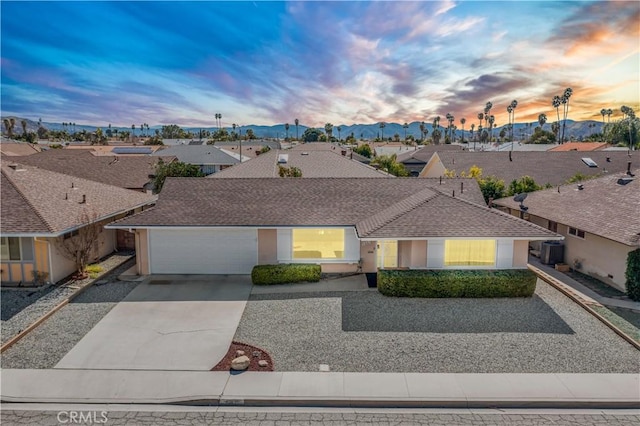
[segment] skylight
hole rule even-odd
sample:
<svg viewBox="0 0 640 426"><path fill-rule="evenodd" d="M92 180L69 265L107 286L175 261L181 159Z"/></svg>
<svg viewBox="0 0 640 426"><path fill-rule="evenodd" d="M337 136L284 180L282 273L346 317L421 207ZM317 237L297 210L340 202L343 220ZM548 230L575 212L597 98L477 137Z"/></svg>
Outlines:
<svg viewBox="0 0 640 426"><path fill-rule="evenodd" d="M587 166L591 168L595 168L598 167L597 163L590 158L588 157L583 157L582 160Z"/></svg>

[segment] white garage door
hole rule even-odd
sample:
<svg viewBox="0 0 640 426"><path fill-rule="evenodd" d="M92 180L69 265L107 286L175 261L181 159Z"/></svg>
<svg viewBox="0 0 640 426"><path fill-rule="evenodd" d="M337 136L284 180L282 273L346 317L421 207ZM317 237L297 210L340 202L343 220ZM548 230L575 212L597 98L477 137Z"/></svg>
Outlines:
<svg viewBox="0 0 640 426"><path fill-rule="evenodd" d="M156 274L248 274L257 263L257 229L200 229L194 230L185 229L181 230L149 230L150 261L151 273Z"/></svg>

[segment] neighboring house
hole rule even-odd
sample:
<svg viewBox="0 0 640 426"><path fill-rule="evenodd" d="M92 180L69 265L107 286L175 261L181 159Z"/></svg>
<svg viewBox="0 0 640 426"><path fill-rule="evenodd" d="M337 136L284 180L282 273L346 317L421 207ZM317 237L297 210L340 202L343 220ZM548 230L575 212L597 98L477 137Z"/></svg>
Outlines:
<svg viewBox="0 0 640 426"><path fill-rule="evenodd" d="M3 283L32 283L34 271L48 274L48 281L57 282L75 271L75 263L63 255L60 246L60 240L76 237L82 227L87 225L82 222L87 218L96 223L105 224L138 211L155 202L157 196L129 190L21 164L4 161L1 167L1 223L0 227L1 245L1 277ZM126 239L134 236L126 230L102 230L99 236L94 261L119 248L134 248L136 243L130 244Z"/></svg>
<svg viewBox="0 0 640 426"><path fill-rule="evenodd" d="M554 152L579 151L584 152L602 150L610 146L607 142L568 142L563 144L557 145L547 151Z"/></svg>
<svg viewBox="0 0 640 426"><path fill-rule="evenodd" d="M461 151L466 148L462 145L455 144L435 145L431 144L429 145L423 145L415 147L411 150L400 153L397 157L397 161L403 164L408 171L410 172L411 176L418 176L434 153L438 151Z"/></svg>
<svg viewBox="0 0 640 426"><path fill-rule="evenodd" d="M139 191L152 191L152 177L155 172L155 167L160 157L165 162L175 161L176 157L170 156L163 157L141 156L95 156L91 152L84 150L55 149L24 157L13 157L13 161L47 170L65 174L123 188Z"/></svg>
<svg viewBox="0 0 640 426"><path fill-rule="evenodd" d="M379 268L452 269L523 269L527 267L529 241L558 240L562 237L546 229L494 209L469 201L467 197L477 197L468 191L453 197L453 191L469 180L392 178L222 179L168 178L156 207L111 224L106 228L133 230L136 234L137 267L139 274L248 274L256 264L301 263L320 263L324 272L375 272Z"/></svg>
<svg viewBox="0 0 640 426"><path fill-rule="evenodd" d="M305 151L300 149L282 150L273 149L249 161L210 176L214 178L278 178L280 167L295 167L301 170L302 178L335 177L374 177L383 178L390 176L386 173L342 155L338 152L330 150L317 150Z"/></svg>
<svg viewBox="0 0 640 426"><path fill-rule="evenodd" d="M31 155L37 153L41 151L40 147L37 145L24 142L16 142L2 137L2 141L0 144L0 153L4 156L14 157L15 156L26 156Z"/></svg>
<svg viewBox="0 0 640 426"><path fill-rule="evenodd" d="M497 152L439 151L422 157L429 157L424 168L420 173L419 177L438 177L443 175L446 170L459 175L463 172L467 173L472 166L481 167L483 176L495 176L503 180L507 186L512 181L526 175L532 177L537 184L542 186L549 184L555 186L564 184L578 173L585 176L595 176L623 172L627 170L631 161L633 168L640 163L640 154L636 151L630 155L626 152L618 152L596 151L586 153L573 151L567 152ZM420 156L420 150L415 156Z"/></svg>
<svg viewBox="0 0 640 426"><path fill-rule="evenodd" d="M228 154L216 146L210 145L179 145L166 148L155 152L153 155L158 156L175 156L181 162L198 166L204 175L210 175L239 163L239 160L233 156Z"/></svg>
<svg viewBox="0 0 640 426"><path fill-rule="evenodd" d="M585 181L580 184L567 185L557 188L529 193L523 204L529 209L524 213L520 211L519 204L510 198L505 198L494 201L495 205L501 206L514 215L521 216L536 224L565 236L564 247L564 262L580 271L593 276L625 292L625 275L627 254L640 246L640 169L635 169L635 179L623 173L612 173L604 177Z"/></svg>
<svg viewBox="0 0 640 426"><path fill-rule="evenodd" d="M259 155L259 153L266 145L272 150L282 149L281 143L279 141L265 140L251 140L249 141L216 141L214 145L237 159L240 159L240 151L242 154L242 162L246 161Z"/></svg>
<svg viewBox="0 0 640 426"><path fill-rule="evenodd" d="M95 155L107 155L130 156L149 156L159 149L163 148L163 146L157 145L137 145L122 143L116 143L110 142L110 145L100 145L78 144L69 145L64 147L65 150L88 150Z"/></svg>

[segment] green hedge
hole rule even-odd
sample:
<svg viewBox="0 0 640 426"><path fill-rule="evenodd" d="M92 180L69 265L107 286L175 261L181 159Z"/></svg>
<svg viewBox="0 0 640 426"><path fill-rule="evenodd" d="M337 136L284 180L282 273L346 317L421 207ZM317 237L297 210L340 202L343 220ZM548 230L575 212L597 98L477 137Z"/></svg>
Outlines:
<svg viewBox="0 0 640 426"><path fill-rule="evenodd" d="M626 277L626 291L629 298L635 301L640 301L640 249L636 249L636 250L629 252L627 259L627 266L625 275Z"/></svg>
<svg viewBox="0 0 640 426"><path fill-rule="evenodd" d="M314 264L280 264L276 265L257 265L253 268L251 276L253 284L260 285L281 284L305 282L319 282L321 275L321 266Z"/></svg>
<svg viewBox="0 0 640 426"><path fill-rule="evenodd" d="M378 290L386 296L405 297L444 298L529 297L534 294L537 277L531 270L378 270Z"/></svg>

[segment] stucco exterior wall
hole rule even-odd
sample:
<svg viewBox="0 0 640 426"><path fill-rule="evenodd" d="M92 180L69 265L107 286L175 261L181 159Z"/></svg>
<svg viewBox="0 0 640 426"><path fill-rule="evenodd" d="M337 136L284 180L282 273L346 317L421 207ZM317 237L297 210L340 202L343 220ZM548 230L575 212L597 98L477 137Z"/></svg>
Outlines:
<svg viewBox="0 0 640 426"><path fill-rule="evenodd" d="M64 255L60 245L60 239L55 238L48 239L51 253L51 268L50 281L56 282L72 274L76 271L75 262ZM101 258L113 252L116 246L116 231L103 229L98 237L97 248L94 252L88 263L93 263L97 261Z"/></svg>
<svg viewBox="0 0 640 426"><path fill-rule="evenodd" d="M529 246L529 242L525 240L515 240L513 246L513 255L512 268L526 268L528 263Z"/></svg>
<svg viewBox="0 0 640 426"><path fill-rule="evenodd" d="M427 241L419 241L411 241L411 251L410 262L409 267L419 269L426 268L427 262Z"/></svg>
<svg viewBox="0 0 640 426"><path fill-rule="evenodd" d="M277 243L277 229L258 229L258 264L278 264Z"/></svg>
<svg viewBox="0 0 640 426"><path fill-rule="evenodd" d="M321 269L323 273L343 273L358 272L358 264L338 263L323 263L319 265L321 265Z"/></svg>
<svg viewBox="0 0 640 426"><path fill-rule="evenodd" d="M412 256L412 241L406 240L399 240L398 243L398 267L407 268L411 266Z"/></svg>
<svg viewBox="0 0 640 426"><path fill-rule="evenodd" d="M149 275L150 271L149 260L148 229L137 229L135 233L136 243L136 257L137 275Z"/></svg>
<svg viewBox="0 0 640 426"><path fill-rule="evenodd" d="M612 286L622 291L626 291L625 279L626 264L627 254L636 247L629 246L589 233L585 233L585 239L576 237L572 235L568 235L568 226L560 224L558 226L558 232L566 237L564 241L565 246L564 257L567 264L574 267L574 263L577 259L582 266L577 270L595 277Z"/></svg>

